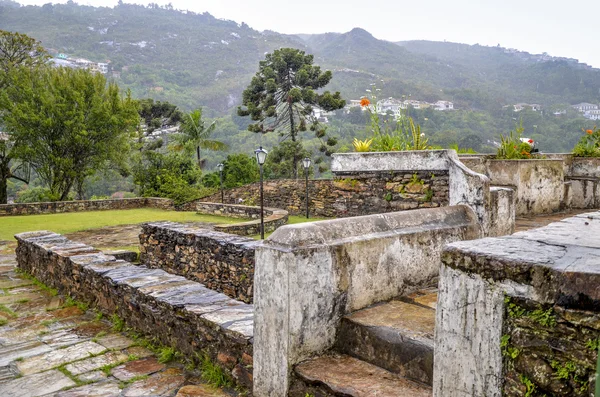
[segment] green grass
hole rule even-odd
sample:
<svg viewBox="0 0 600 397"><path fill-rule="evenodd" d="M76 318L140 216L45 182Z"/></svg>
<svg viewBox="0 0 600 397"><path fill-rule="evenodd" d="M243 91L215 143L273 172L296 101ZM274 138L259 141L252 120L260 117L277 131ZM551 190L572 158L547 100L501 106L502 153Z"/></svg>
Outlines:
<svg viewBox="0 0 600 397"><path fill-rule="evenodd" d="M28 231L47 230L62 234L108 226L132 224L161 220L179 222L205 222L225 224L243 223L243 219L208 215L200 215L193 212L168 211L159 209L143 208L141 209L97 211L56 214L14 216L0 217L0 240L12 240L15 234Z"/></svg>

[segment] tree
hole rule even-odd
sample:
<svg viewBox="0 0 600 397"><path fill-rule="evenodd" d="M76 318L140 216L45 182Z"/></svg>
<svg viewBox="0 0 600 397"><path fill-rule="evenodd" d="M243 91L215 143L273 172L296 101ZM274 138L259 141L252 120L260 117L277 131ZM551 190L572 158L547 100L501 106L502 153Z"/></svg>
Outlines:
<svg viewBox="0 0 600 397"><path fill-rule="evenodd" d="M4 88L9 85L8 77L11 71L17 68L23 67L32 68L36 68L45 64L50 57L49 55L39 42L29 36L15 32L11 32L0 30L0 89Z"/></svg>
<svg viewBox="0 0 600 397"><path fill-rule="evenodd" d="M223 172L223 184L225 188L232 188L246 185L258 181L260 176L258 164L254 158L243 153L229 155L223 162L224 167ZM202 179L202 183L207 187L220 187L220 177L219 172L213 172L205 175Z"/></svg>
<svg viewBox="0 0 600 397"><path fill-rule="evenodd" d="M165 101L164 102L158 101L148 98L139 101L140 108L139 109L139 113L142 120L146 126L146 132L150 133L157 129L177 125L182 119L183 115L177 106Z"/></svg>
<svg viewBox="0 0 600 397"><path fill-rule="evenodd" d="M345 102L340 96L340 92L333 94L328 91L319 94L315 91L322 88L329 83L332 77L331 71L322 72L319 66L313 65L313 56L297 49L289 48L283 48L266 55L265 59L259 63L259 69L248 87L243 93L243 107L238 107L238 116L250 116L255 123L249 125L248 129L253 132L262 133L276 131L293 142L297 141L299 132L309 129L314 132L318 138L323 138L326 134L325 129L319 123L313 112L314 107L327 111L333 111L344 107ZM292 166L295 175L297 175L298 156L294 153ZM322 143L324 147L336 145L337 141L333 137Z"/></svg>
<svg viewBox="0 0 600 397"><path fill-rule="evenodd" d="M33 69L43 66L49 57L47 53L40 43L27 35L0 30L0 91L11 85L10 78L14 74L16 69L22 68ZM15 147L12 134L7 132L5 133L0 132L0 204L6 204L8 197L7 188L9 179L14 179L29 183L29 168L27 163L21 162L15 158ZM0 113L0 128L3 124ZM18 162L15 166L15 161Z"/></svg>
<svg viewBox="0 0 600 397"><path fill-rule="evenodd" d="M12 135L15 156L27 160L50 191L51 198L55 200L65 200L74 185L83 186L83 181L99 169L110 165L116 168L125 168L131 134L139 122L136 102L131 99L129 93L123 98L117 84L107 84L103 75L80 69L56 68L45 68L34 70L20 68L16 71L11 83L0 96L0 110L5 128ZM79 191L80 198L84 192Z"/></svg>
<svg viewBox="0 0 600 397"><path fill-rule="evenodd" d="M179 133L176 139L182 146L189 146L196 151L197 161L201 167L203 162L201 158L200 149L205 149L215 151L227 149L227 145L222 142L210 138L211 135L215 128L216 124L214 122L207 126L202 118L202 108L194 110L190 113L185 115L179 128Z"/></svg>
<svg viewBox="0 0 600 397"><path fill-rule="evenodd" d="M265 166L266 175L270 178L276 179L285 178L294 178L297 174L294 166L298 163L296 159L301 159L305 157L310 157L310 153L304 148L300 142L288 141L283 141L281 144L275 147L269 152Z"/></svg>

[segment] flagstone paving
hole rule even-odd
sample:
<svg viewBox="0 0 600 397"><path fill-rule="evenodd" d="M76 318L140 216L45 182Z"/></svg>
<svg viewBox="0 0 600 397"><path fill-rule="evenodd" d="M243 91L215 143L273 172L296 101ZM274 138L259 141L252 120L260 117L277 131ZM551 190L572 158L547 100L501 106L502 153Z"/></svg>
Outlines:
<svg viewBox="0 0 600 397"><path fill-rule="evenodd" d="M198 371L186 371L182 362L159 363L154 353L123 334L112 330L112 326L108 321L101 319L92 311L85 312L76 306L65 305L65 300L41 288L15 271L15 255L0 255L0 397L33 397L37 396L74 397L129 397L146 396L213 397L236 396L236 391L216 389L203 383Z"/></svg>

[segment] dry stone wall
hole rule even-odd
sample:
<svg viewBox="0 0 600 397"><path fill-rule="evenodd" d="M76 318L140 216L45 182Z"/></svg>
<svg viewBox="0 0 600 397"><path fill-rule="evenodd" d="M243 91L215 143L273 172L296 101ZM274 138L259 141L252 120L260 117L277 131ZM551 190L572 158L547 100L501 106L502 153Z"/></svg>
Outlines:
<svg viewBox="0 0 600 397"><path fill-rule="evenodd" d="M252 302L255 259L255 248L259 241L252 239L210 230L191 227L185 225L169 222L143 224L140 236L140 262L150 268L156 268L200 282L209 288L223 293L232 298L246 302Z"/></svg>
<svg viewBox="0 0 600 397"><path fill-rule="evenodd" d="M19 268L34 276L45 284L57 289L62 294L68 295L97 309L108 317L118 315L127 326L150 337L158 339L163 345L174 347L189 358L202 357L205 353L212 360L229 371L238 382L248 388L252 388L253 324L253 306L230 298L208 288L203 284L160 270L136 266L100 252L89 246L73 242L58 234L44 231L17 234L18 247L16 251Z"/></svg>
<svg viewBox="0 0 600 397"><path fill-rule="evenodd" d="M132 198L128 199L89 200L71 201L28 203L6 204L0 205L0 216L31 215L90 211L111 210L119 210L143 208L156 208L168 210L173 210L175 207L172 200L159 198Z"/></svg>
<svg viewBox="0 0 600 397"><path fill-rule="evenodd" d="M311 216L324 217L348 217L413 209L438 207L448 205L448 171L423 171L351 172L340 174L333 180L309 180L309 208ZM306 206L306 185L304 180L277 180L264 182L264 200L266 206L284 209L294 215L304 215ZM224 191L225 203L242 203L255 206L259 201L259 185L257 183ZM220 193L203 199L209 202L220 201Z"/></svg>

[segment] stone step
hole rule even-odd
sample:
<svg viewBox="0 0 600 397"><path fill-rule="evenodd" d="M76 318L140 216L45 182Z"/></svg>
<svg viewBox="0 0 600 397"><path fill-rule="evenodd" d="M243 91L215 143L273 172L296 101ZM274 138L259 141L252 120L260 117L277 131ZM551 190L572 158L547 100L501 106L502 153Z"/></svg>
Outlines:
<svg viewBox="0 0 600 397"><path fill-rule="evenodd" d="M435 310L437 303L438 291L437 287L435 288L431 288L419 290L413 293L403 297L399 298L399 300L424 306L431 308Z"/></svg>
<svg viewBox="0 0 600 397"><path fill-rule="evenodd" d="M296 378L290 392L290 397L303 397L307 394L328 396L361 397L432 397L432 391L430 387L407 379L361 360L345 355L331 354L304 362L296 366L295 371Z"/></svg>
<svg viewBox="0 0 600 397"><path fill-rule="evenodd" d="M412 380L431 385L433 374L433 336L435 324L435 310L424 306L396 300L385 303L377 304L365 309L360 310L344 317L337 336L335 350L360 359Z"/></svg>

